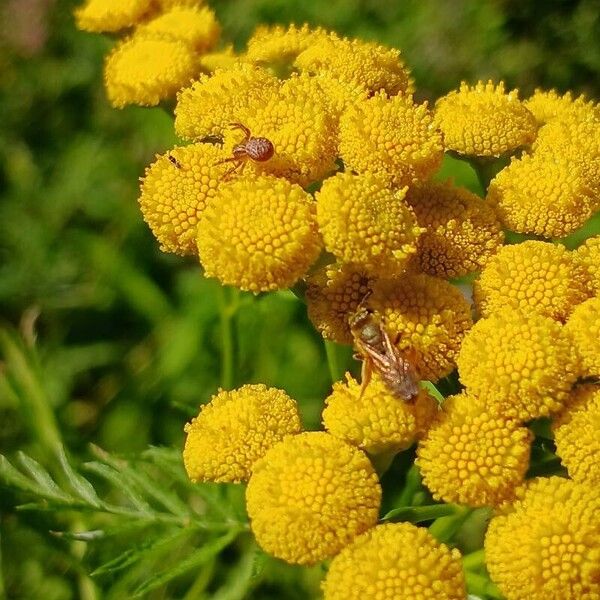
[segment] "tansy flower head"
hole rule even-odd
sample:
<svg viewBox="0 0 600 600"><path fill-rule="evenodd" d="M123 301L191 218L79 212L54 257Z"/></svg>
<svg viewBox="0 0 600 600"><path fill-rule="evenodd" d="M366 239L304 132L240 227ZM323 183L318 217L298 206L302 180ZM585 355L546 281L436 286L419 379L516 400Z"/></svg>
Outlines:
<svg viewBox="0 0 600 600"><path fill-rule="evenodd" d="M307 279L306 299L308 315L316 329L321 332L324 338L336 341L342 344L351 344L353 340L348 320L371 289L373 278L363 271L354 268L350 265L333 264L322 267Z"/></svg>
<svg viewBox="0 0 600 600"><path fill-rule="evenodd" d="M561 409L578 375L579 369L578 359L574 354L570 339L561 325L552 319L535 313L525 313L508 308L504 308L477 322L464 339L458 359L460 379L470 393L483 398L490 409L507 417L513 417L524 421L555 413Z"/></svg>
<svg viewBox="0 0 600 600"><path fill-rule="evenodd" d="M294 284L306 271L319 254L321 246L314 213L314 200L298 186L281 179L263 176L256 178L242 178L222 186L214 200L206 207L201 219L197 237L199 256L207 276L216 277L224 284L255 292L282 289Z"/></svg>
<svg viewBox="0 0 600 600"><path fill-rule="evenodd" d="M378 94L368 99L357 100L340 119L340 153L346 167L360 173L370 171L384 176L395 186L410 185L416 181L425 180L439 168L443 157L443 147L440 133L434 128L432 116L425 105L414 105L411 96L398 96L389 98L384 94Z"/></svg>
<svg viewBox="0 0 600 600"><path fill-rule="evenodd" d="M464 393L446 399L442 407L442 413L430 428L418 447L417 460L425 485L430 489L435 499L474 506L485 506L496 505L511 499L517 486L521 484L529 464L530 446L533 435L515 419L506 418L488 409L485 400Z"/></svg>
<svg viewBox="0 0 600 600"><path fill-rule="evenodd" d="M526 486L521 499L516 502L509 514L496 516L492 519L485 538L486 564L491 577L507 600L596 600L600 595L600 495L597 487L556 477L535 479Z"/></svg>
<svg viewBox="0 0 600 600"><path fill-rule="evenodd" d="M179 147L161 156L147 169L141 186L140 207L144 218L160 244L161 250L184 255L197 255L196 231L200 216L223 182L223 176L229 167L223 164L215 164L224 157L222 150L217 146L199 143L183 147Z"/></svg>
<svg viewBox="0 0 600 600"><path fill-rule="evenodd" d="M540 126L555 119L573 118L584 119L594 114L597 109L593 102L587 101L583 95L574 100L570 91L560 96L555 90L545 91L537 88L534 93L528 100L524 102L525 107L533 114Z"/></svg>
<svg viewBox="0 0 600 600"><path fill-rule="evenodd" d="M258 63L280 64L293 61L300 53L321 38L326 38L329 34L324 30L318 27L313 29L306 24L300 27L293 24L286 28L280 25L270 26L259 26L254 32L248 41L246 56L248 60Z"/></svg>
<svg viewBox="0 0 600 600"><path fill-rule="evenodd" d="M145 35L151 37L163 37L169 39L180 40L190 45L196 52L203 53L210 49L217 43L220 33L220 27L213 11L206 7L201 8L180 6L176 6L161 14L136 29L136 35Z"/></svg>
<svg viewBox="0 0 600 600"><path fill-rule="evenodd" d="M204 0L154 0L161 9L162 11L166 11L172 8L177 7L196 7L201 6L204 2Z"/></svg>
<svg viewBox="0 0 600 600"><path fill-rule="evenodd" d="M480 198L466 189L454 186L451 182L441 183L427 182L409 189L406 199L416 215L418 224L426 229L417 242L417 253L415 261L421 271L430 275L445 278L459 277L481 268L498 249L504 240L500 224L492 207Z"/></svg>
<svg viewBox="0 0 600 600"><path fill-rule="evenodd" d="M358 535L376 524L381 497L381 489L371 464L364 453L348 444L324 432L310 432L287 438L275 446L254 465L246 494L248 515L258 544L267 552L290 563L313 564L336 554Z"/></svg>
<svg viewBox="0 0 600 600"><path fill-rule="evenodd" d="M442 600L464 600L466 593L460 552L456 549L451 549L440 543L425 529L409 523L391 523L377 526L363 534L334 558L322 586L325 600L385 600L389 599L416 600L433 599Z"/></svg>
<svg viewBox="0 0 600 600"><path fill-rule="evenodd" d="M312 74L325 73L338 80L361 85L372 93L384 91L391 95L412 93L412 81L408 70L400 57L400 52L395 49L389 49L375 43L341 38L334 34L328 36L318 35L305 50L298 55L294 64L302 71Z"/></svg>
<svg viewBox="0 0 600 600"><path fill-rule="evenodd" d="M600 488L600 462L597 458L600 454L600 406L600 387L596 385L583 385L577 387L573 393L566 408L553 423L554 437L556 445L556 452L562 463L567 469L570 477L576 481Z"/></svg>
<svg viewBox="0 0 600 600"><path fill-rule="evenodd" d="M88 0L74 11L77 25L80 29L93 32L114 32L134 25L150 12L153 6L152 0Z"/></svg>
<svg viewBox="0 0 600 600"><path fill-rule="evenodd" d="M212 135L221 135L230 123L239 121L239 114L242 108L250 105L263 103L278 89L279 83L275 77L262 68L240 63L226 69L218 69L211 75L202 74L196 82L179 92L175 112L175 131L185 139L198 139Z"/></svg>
<svg viewBox="0 0 600 600"><path fill-rule="evenodd" d="M361 384L357 382L347 373L347 382L334 382L332 394L326 399L326 406L322 414L324 427L333 435L373 455L385 452L398 452L411 446L417 437L424 432L438 410L438 403L423 389L413 403L405 402L391 394L376 372L360 398Z"/></svg>
<svg viewBox="0 0 600 600"><path fill-rule="evenodd" d="M455 361L465 333L472 325L470 305L458 289L447 282L424 274L416 275L410 274L397 279L377 281L374 285L374 292L368 303L381 317L384 326L393 341L397 337L396 344L406 360L413 362L420 378L435 381L449 374L455 368Z"/></svg>
<svg viewBox="0 0 600 600"><path fill-rule="evenodd" d="M275 150L273 157L265 162L248 161L246 168L255 172L276 175L304 186L322 179L336 169L335 162L337 146L336 124L334 116L329 107L328 100L307 77L294 76L282 83L280 88L266 101L249 103L239 111L237 120L249 128L253 135L267 138L272 144ZM229 129L225 136L225 148L231 149L243 139L243 132Z"/></svg>
<svg viewBox="0 0 600 600"><path fill-rule="evenodd" d="M423 230L418 226L413 212L404 200L406 189L393 192L384 179L374 174L368 173L359 176L344 172L326 180L317 195L317 218L326 249L343 262L353 263L371 274L391 275L403 272L410 256L416 252L416 240Z"/></svg>
<svg viewBox="0 0 600 600"><path fill-rule="evenodd" d="M235 53L231 45L222 50L214 52L202 54L199 58L199 63L203 71L210 74L214 73L217 69L230 69L235 67L243 62L243 58Z"/></svg>
<svg viewBox="0 0 600 600"><path fill-rule="evenodd" d="M481 316L488 316L503 307L517 308L526 311L534 311L560 321L564 322L575 306L588 297L587 280L584 270L576 263L572 252L561 246L539 241L527 241L522 243L502 247L497 254L488 261L474 287L474 299Z"/></svg>
<svg viewBox="0 0 600 600"><path fill-rule="evenodd" d="M591 291L596 295L600 295L600 235L594 237L588 238L585 243L578 248L575 254L575 258L585 271L588 278L588 285Z"/></svg>
<svg viewBox="0 0 600 600"><path fill-rule="evenodd" d="M198 71L198 61L192 49L185 43L176 39L150 38L143 36L134 36L119 43L107 57L105 64L105 83L108 97L113 106L121 108L129 104L152 106L156 105L162 100L174 96L178 89L188 84Z"/></svg>
<svg viewBox="0 0 600 600"><path fill-rule="evenodd" d="M442 131L446 149L454 151L462 155L484 157L496 157L514 152L519 148L531 144L536 137L537 125L535 118L519 100L516 89L506 94L503 81L496 86L490 81L486 84L480 81L474 87L462 82L459 91L453 91L437 101L435 113L437 123Z"/></svg>
<svg viewBox="0 0 600 600"><path fill-rule="evenodd" d="M585 377L600 377L600 296L587 300L575 308L566 324L565 329L570 335L574 343L574 348L581 359L582 375Z"/></svg>
<svg viewBox="0 0 600 600"><path fill-rule="evenodd" d="M245 385L234 391L219 391L208 404L202 407L199 415L184 427L187 434L183 455L185 468L192 481L234 482L246 481L250 476L253 464L278 442L290 435L298 434L302 429L296 403L282 390L259 385Z"/></svg>
<svg viewBox="0 0 600 600"><path fill-rule="evenodd" d="M490 183L487 199L496 207L497 213L504 226L513 231L540 235L544 237L563 237L581 227L597 207L597 202L589 182L578 164L568 161L536 154L512 160L509 166L503 169Z"/></svg>

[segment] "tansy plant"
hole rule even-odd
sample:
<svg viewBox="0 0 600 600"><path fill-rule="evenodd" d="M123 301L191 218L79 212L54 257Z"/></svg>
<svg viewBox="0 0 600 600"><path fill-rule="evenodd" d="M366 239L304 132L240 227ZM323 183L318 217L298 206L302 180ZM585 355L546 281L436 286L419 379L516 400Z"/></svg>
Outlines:
<svg viewBox="0 0 600 600"><path fill-rule="evenodd" d="M309 318L324 339L334 385L322 408L323 431L304 431L295 400L283 391L257 383L232 389L234 368L230 321L226 321L223 386L185 427L184 476L172 451L152 449L140 459L122 463L102 452L85 468L123 490L128 506L110 504L62 457L63 481L54 482L38 463L22 456L23 474L5 462L2 475L12 485L38 497L37 503L125 516L135 528L154 521L164 524L165 533L148 544L155 553L173 537L192 538L198 547L172 569L159 572L134 592L139 596L190 570L207 570L224 548L259 548L247 589L259 578L261 559L317 568L324 600L444 599L589 600L600 599L600 324L600 237L584 225L600 207L600 107L585 98L539 90L525 101L501 82L464 83L431 105L416 101L414 82L398 51L307 26L259 27L240 54L219 45L221 29L211 9L194 0L89 0L74 13L81 29L122 35L105 60L105 87L114 107L160 105L172 113L181 144L156 157L141 179L140 210L162 251L196 259L199 273L227 285L229 319L234 318L241 293L292 292L307 308ZM479 176L481 196L445 177L444 163L465 162ZM413 398L402 398L390 387L388 367L396 377L416 377L421 389ZM364 352L366 332L353 327L353 316L365 309L381 361ZM362 379L345 371L342 345L355 346L359 360L369 363ZM134 567L133 551L100 566L97 575ZM231 498L245 493L246 514L236 513ZM173 479L168 492L150 483L153 476ZM100 533L88 532L77 537L92 542Z"/></svg>

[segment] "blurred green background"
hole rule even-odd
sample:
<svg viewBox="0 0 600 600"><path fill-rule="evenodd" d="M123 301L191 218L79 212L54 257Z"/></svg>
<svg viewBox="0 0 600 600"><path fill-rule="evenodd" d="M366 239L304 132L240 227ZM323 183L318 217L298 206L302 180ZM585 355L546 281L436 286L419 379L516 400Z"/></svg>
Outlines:
<svg viewBox="0 0 600 600"><path fill-rule="evenodd" d="M237 297L201 277L195 262L161 254L140 216L136 201L139 177L152 158L175 143L171 119L162 109L110 109L102 88L102 58L112 44L108 39L76 31L71 14L74 2L67 0L2 0L0 14L0 452L12 460L20 449L44 463L49 445L60 438L76 464L88 458L91 441L110 452L133 456L151 445L181 448L184 424L222 383L222 326L231 325L237 334L235 384L258 381L284 388L299 401L307 427L318 427L321 402L331 385L322 341L308 324L303 306L291 293ZM466 80L502 78L528 95L537 86L571 89L597 99L600 83L600 4L597 0L536 2L460 0L450 2L423 0L215 0L212 4L224 25L224 38L241 48L256 23L308 22L401 48L416 79L419 97L433 99ZM124 544L122 537L111 540L97 554L49 532L73 525L73 519L14 510L21 497L0 486L0 598L60 600L101 597L128 597L113 577L91 583L85 574ZM309 571L273 567L252 592L229 584L229 595L186 595L181 589L163 586L143 598L310 598L316 581ZM226 312L233 301L238 308L235 319L227 322Z"/></svg>

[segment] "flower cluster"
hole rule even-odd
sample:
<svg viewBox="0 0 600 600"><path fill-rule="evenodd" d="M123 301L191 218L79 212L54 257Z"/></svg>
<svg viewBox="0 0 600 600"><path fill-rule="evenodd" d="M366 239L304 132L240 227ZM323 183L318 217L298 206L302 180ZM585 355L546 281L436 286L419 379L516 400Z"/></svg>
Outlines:
<svg viewBox="0 0 600 600"><path fill-rule="evenodd" d="M576 249L560 240L580 228L600 207L600 109L591 100L539 90L524 102L501 82L463 83L431 106L415 101L413 80L398 51L305 25L259 27L242 53L215 48L221 30L211 10L192 0L88 0L76 13L80 27L94 31L129 31L106 59L106 89L113 105L156 104L175 97L174 130L186 143L157 156L143 177L139 202L143 216L163 251L196 257L206 276L253 293L291 289L306 302L309 319L328 342L353 345L362 364L362 380L335 381L322 411L323 431L303 431L295 402L283 391L256 384L217 393L186 428L184 463L191 480L246 483L246 507L256 542L267 552L289 563L307 565L333 558L322 586L325 599L464 598L471 578L463 576L460 552L435 540L444 522L434 521L430 532L412 523L380 523L387 484L401 514L421 524L459 506L494 510L484 543L489 574L507 600L527 598L585 599L600 598L598 423L600 412L600 236L590 237ZM438 174L446 156L465 161L478 173L486 199ZM548 477L527 481L544 451L544 466L561 463L570 478ZM400 452L395 468L413 462L409 473L381 475ZM409 398L397 391L415 387Z"/></svg>

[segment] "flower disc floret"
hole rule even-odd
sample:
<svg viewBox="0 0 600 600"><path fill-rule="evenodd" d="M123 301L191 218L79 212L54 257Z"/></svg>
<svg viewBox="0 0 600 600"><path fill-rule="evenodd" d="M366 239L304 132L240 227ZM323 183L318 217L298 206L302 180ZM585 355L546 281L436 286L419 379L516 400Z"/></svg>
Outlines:
<svg viewBox="0 0 600 600"><path fill-rule="evenodd" d="M430 275L445 278L459 277L481 268L502 244L504 238L500 223L492 207L476 195L466 189L454 186L451 182L441 183L427 182L409 189L406 199L416 215L418 224L426 230L418 239L416 260L419 270Z"/></svg>
<svg viewBox="0 0 600 600"><path fill-rule="evenodd" d="M416 438L422 434L433 419L438 409L438 403L423 389L412 403L406 402L393 395L377 374L373 374L372 378L361 397L361 384L354 380L350 375L346 373L346 382L336 382L333 386L333 391L326 401L326 406L322 415L324 428L331 434L373 455L404 450L413 444Z"/></svg>
<svg viewBox="0 0 600 600"><path fill-rule="evenodd" d="M203 53L211 49L218 41L220 34L220 26L213 11L206 7L201 8L180 6L176 6L136 28L136 35L146 35L150 37L161 37L183 41L197 52Z"/></svg>
<svg viewBox="0 0 600 600"><path fill-rule="evenodd" d="M583 244L577 248L575 255L577 261L585 271L588 279L588 284L590 291L596 295L600 295L600 234L599 236L591 237Z"/></svg>
<svg viewBox="0 0 600 600"><path fill-rule="evenodd" d="M573 254L563 246L539 241L527 241L522 243L502 247L496 255L489 260L474 285L474 299L480 314L485 317L504 307L536 312L560 321L564 322L576 306L588 297L586 274L576 261Z"/></svg>
<svg viewBox="0 0 600 600"><path fill-rule="evenodd" d="M540 154L515 159L493 179L489 187L487 199L496 208L498 216L505 227L516 232L534 234L549 238L554 237L563 237L581 227L593 213L597 206L597 201L589 180L577 163Z"/></svg>
<svg viewBox="0 0 600 600"><path fill-rule="evenodd" d="M75 18L80 29L92 32L114 32L134 25L143 19L145 15L151 11L153 4L152 0L88 0L75 10Z"/></svg>
<svg viewBox="0 0 600 600"><path fill-rule="evenodd" d="M287 438L272 448L254 466L246 492L247 508L252 530L258 543L266 552L290 563L301 564L313 564L336 554L358 535L376 524L381 498L381 489L373 467L364 453L348 444L324 432L310 432Z"/></svg>
<svg viewBox="0 0 600 600"><path fill-rule="evenodd" d="M465 394L446 398L441 413L420 442L417 453L417 462L425 484L433 494L434 499L468 505L473 507L498 505L513 498L515 490L523 481L528 467L532 434L517 420L501 416L488 408L484 399Z"/></svg>
<svg viewBox="0 0 600 600"><path fill-rule="evenodd" d="M598 296L587 300L575 308L566 324L565 329L569 334L574 343L574 347L581 360L582 377L600 377L600 296Z"/></svg>
<svg viewBox="0 0 600 600"><path fill-rule="evenodd" d="M287 436L300 433L302 428L296 403L284 391L259 384L243 386L233 391L220 390L201 410L198 416L185 426L187 436L183 453L184 464L191 481L239 482L248 480L255 462L262 457L268 450Z"/></svg>
<svg viewBox="0 0 600 600"><path fill-rule="evenodd" d="M521 147L529 145L535 140L537 129L536 119L519 99L517 90L506 93L503 81L496 85L491 81L484 83L480 81L473 87L462 82L458 91L453 91L437 101L435 111L436 121L443 134L445 148L463 155L482 157L497 157L514 152Z"/></svg>
<svg viewBox="0 0 600 600"><path fill-rule="evenodd" d="M197 255L196 232L199 220L209 201L214 198L223 182L223 177L228 168L225 164L216 165L224 156L219 147L208 144L195 144L176 148L161 156L148 168L142 181L139 202L144 219L159 242L161 250L182 255Z"/></svg>
<svg viewBox="0 0 600 600"><path fill-rule="evenodd" d="M378 44L354 39L340 38L334 34L328 36L318 35L307 48L297 56L294 65L302 72L313 74L325 73L334 79L354 84L359 84L372 93L383 91L390 95L412 93L413 87L409 72L401 58L399 50L387 48Z"/></svg>
<svg viewBox="0 0 600 600"><path fill-rule="evenodd" d="M578 359L573 351L571 340L561 325L552 319L535 313L528 313L508 308L504 308L477 322L466 336L462 344L458 360L460 379L470 393L485 399L488 406L499 414L520 419L524 421L552 414L560 410L566 401L580 370Z"/></svg>
<svg viewBox="0 0 600 600"><path fill-rule="evenodd" d="M409 258L416 252L416 242L423 229L418 226L413 212L404 200L406 189L395 191L391 190L384 179L371 173L356 176L346 171L326 180L317 195L317 218L326 249L343 262L352 263L370 273L384 275L397 274L404 271Z"/></svg>
<svg viewBox="0 0 600 600"><path fill-rule="evenodd" d="M573 393L566 408L553 423L553 428L557 454L573 480L600 488L600 442L600 387L588 384L577 387Z"/></svg>
<svg viewBox="0 0 600 600"><path fill-rule="evenodd" d="M398 339L396 344L404 358L413 364L421 378L435 381L447 375L454 369L457 356L464 336L472 325L471 310L469 303L458 289L446 281L423 274L408 274L396 279L380 280L375 283L373 295L368 301L370 306L381 316L382 322L392 340Z"/></svg>
<svg viewBox="0 0 600 600"><path fill-rule="evenodd" d="M390 523L377 526L363 534L334 558L322 586L325 600L386 600L390 599L417 600L433 599L440 600L464 600L466 592L460 552L439 542L425 529L409 523Z"/></svg>
<svg viewBox="0 0 600 600"><path fill-rule="evenodd" d="M545 91L537 88L534 93L529 99L524 102L525 107L533 114L540 126L556 119L572 118L581 119L585 119L596 114L598 109L592 101L589 101L582 95L574 99L570 91L561 96L554 90Z"/></svg>
<svg viewBox="0 0 600 600"><path fill-rule="evenodd" d="M491 577L507 600L595 600L600 597L600 496L597 487L556 477L534 479L526 486L521 498L515 503L508 514L496 516L492 519L485 538L486 565Z"/></svg>
<svg viewBox="0 0 600 600"><path fill-rule="evenodd" d="M197 239L199 256L207 276L217 278L224 284L255 292L283 289L292 285L304 274L320 253L321 242L316 223L314 200L298 186L278 178L262 176L254 179L243 178L221 186L218 193L202 214Z"/></svg>
<svg viewBox="0 0 600 600"><path fill-rule="evenodd" d="M179 40L147 37L136 35L119 43L106 58L104 74L107 94L112 105L118 108L131 104L154 106L163 100L175 96L177 90L188 84L197 73L199 68L197 58L192 49L185 43Z"/></svg>
<svg viewBox="0 0 600 600"><path fill-rule="evenodd" d="M305 296L309 318L318 331L327 339L343 344L351 344L353 339L348 320L371 289L373 278L365 272L354 268L350 265L333 264L322 267L307 279L307 287Z"/></svg>
<svg viewBox="0 0 600 600"><path fill-rule="evenodd" d="M347 169L351 169L359 173L372 172L384 176L395 186L409 185L427 179L440 167L443 156L443 147L441 135L433 125L433 118L426 104L418 105L414 104L411 96L397 96L389 98L384 94L378 94L368 99L358 99L340 119L340 154Z"/></svg>
<svg viewBox="0 0 600 600"><path fill-rule="evenodd" d="M279 81L265 69L247 64L240 63L225 69L216 69L212 75L203 74L190 86L180 91L177 97L177 104L175 110L175 130L182 138L194 140L213 135L222 135L232 122L238 122L240 118L239 114L243 107L263 104L279 87Z"/></svg>

